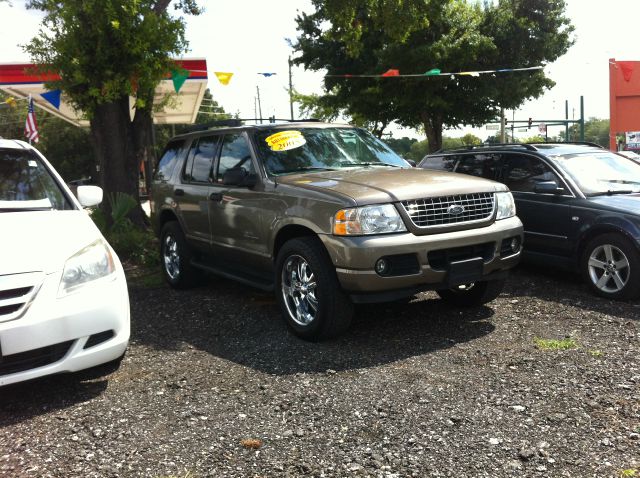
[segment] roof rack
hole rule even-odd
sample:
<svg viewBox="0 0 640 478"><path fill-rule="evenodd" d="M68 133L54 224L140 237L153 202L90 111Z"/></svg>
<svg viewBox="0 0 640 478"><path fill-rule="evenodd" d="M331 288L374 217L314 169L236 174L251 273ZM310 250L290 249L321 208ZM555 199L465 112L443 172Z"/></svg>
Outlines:
<svg viewBox="0 0 640 478"><path fill-rule="evenodd" d="M237 127L244 126L246 121L254 121L267 122L262 124L273 124L277 122L284 122L288 123L295 122L321 122L322 120L314 118L300 119L284 119L272 117L267 118L233 118L213 121L207 123L194 125L185 132L188 133L223 127Z"/></svg>
<svg viewBox="0 0 640 478"><path fill-rule="evenodd" d="M537 151L537 148L531 144L527 143L484 143L479 145L469 145L464 147L445 150L441 149L432 154L438 153L449 152L471 151L477 149L505 148L512 147L521 147L525 149L533 151Z"/></svg>
<svg viewBox="0 0 640 478"><path fill-rule="evenodd" d="M585 145L590 146L597 147L601 149L607 149L602 146L598 144L593 142L581 141L563 141L559 142L533 142L529 144L533 144L568 144Z"/></svg>

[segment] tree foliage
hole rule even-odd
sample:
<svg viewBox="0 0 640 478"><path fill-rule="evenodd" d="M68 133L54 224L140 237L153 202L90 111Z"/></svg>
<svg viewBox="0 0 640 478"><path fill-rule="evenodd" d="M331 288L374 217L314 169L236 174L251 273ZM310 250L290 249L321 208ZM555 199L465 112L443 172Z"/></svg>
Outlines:
<svg viewBox="0 0 640 478"><path fill-rule="evenodd" d="M61 89L70 103L84 112L90 121L92 138L100 170L100 183L106 194L121 192L137 197L140 164L152 156L152 105L156 86L176 66L172 59L186 50L185 25L182 17L174 17L168 13L169 0L32 0L28 4L28 8L42 10L45 14L40 32L25 48L41 70L59 72L61 79L46 86ZM182 0L175 5L186 13L199 13L194 0ZM136 96L136 111L132 122L130 118L129 95ZM143 212L139 206L135 211L134 220L138 223L144 222ZM103 202L103 206L109 218L109 203Z"/></svg>
<svg viewBox="0 0 640 478"><path fill-rule="evenodd" d="M423 128L433 152L442 146L442 128L464 124L477 126L495 118L501 107L513 108L529 98L535 97L554 84L541 71L472 76L395 78L341 78L333 75L379 74L392 67L404 73L420 74L434 68L452 72L491 70L537 66L553 61L565 52L571 44L572 25L564 15L564 0L500 0L483 4L461 0L433 0L416 3L407 2L421 18L410 21L405 37L389 33L402 30L403 16L398 17L395 29L390 27L391 18L382 16L374 0L349 0L348 5L357 5L359 34L345 40L343 18L336 18L329 2L317 0L315 13L301 15L297 18L299 35L295 46L299 54L295 61L312 70L326 70L325 94L315 99L317 104L328 105L349 115L388 124L393 120L406 127ZM357 49L348 42L358 41Z"/></svg>
<svg viewBox="0 0 640 478"><path fill-rule="evenodd" d="M593 117L585 121L585 130L584 141L591 142L598 144L603 147L609 149L610 120L606 119L601 119ZM580 141L580 126L577 124L573 124L569 129L569 141Z"/></svg>

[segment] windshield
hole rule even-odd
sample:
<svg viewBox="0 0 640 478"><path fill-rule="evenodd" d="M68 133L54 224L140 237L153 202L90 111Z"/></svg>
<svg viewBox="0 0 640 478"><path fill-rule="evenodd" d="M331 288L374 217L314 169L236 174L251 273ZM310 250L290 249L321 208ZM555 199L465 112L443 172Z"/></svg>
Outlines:
<svg viewBox="0 0 640 478"><path fill-rule="evenodd" d="M317 170L333 170L354 167L407 167L411 166L383 143L364 130L352 128L310 128L293 128L289 130L275 129L260 130L255 133L255 140L259 154L269 175L278 175Z"/></svg>
<svg viewBox="0 0 640 478"><path fill-rule="evenodd" d="M604 151L593 153L570 154L552 158L554 162L572 177L585 195L632 193L640 192L640 165L619 155Z"/></svg>
<svg viewBox="0 0 640 478"><path fill-rule="evenodd" d="M0 212L30 210L41 210L72 209L72 206L44 164L38 156L28 151L0 150Z"/></svg>

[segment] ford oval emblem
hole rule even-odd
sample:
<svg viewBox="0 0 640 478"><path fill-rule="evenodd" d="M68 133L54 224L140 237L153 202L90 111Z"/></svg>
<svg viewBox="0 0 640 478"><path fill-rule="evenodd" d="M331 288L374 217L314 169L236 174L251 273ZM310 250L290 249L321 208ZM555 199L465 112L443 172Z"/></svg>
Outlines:
<svg viewBox="0 0 640 478"><path fill-rule="evenodd" d="M449 215L457 216L465 212L465 208L461 205L457 204L453 204L448 207L447 211Z"/></svg>

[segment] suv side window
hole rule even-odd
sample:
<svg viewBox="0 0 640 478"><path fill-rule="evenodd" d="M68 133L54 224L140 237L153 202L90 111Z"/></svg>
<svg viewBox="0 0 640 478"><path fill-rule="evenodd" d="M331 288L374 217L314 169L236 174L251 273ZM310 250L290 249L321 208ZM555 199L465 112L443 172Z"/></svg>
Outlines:
<svg viewBox="0 0 640 478"><path fill-rule="evenodd" d="M211 182L211 171L213 161L215 154L218 141L218 136L200 137L192 146L187 160L183 177L186 181L203 182Z"/></svg>
<svg viewBox="0 0 640 478"><path fill-rule="evenodd" d="M428 156L423 159L419 165L419 167L425 169L440 170L452 172L454 169L458 156Z"/></svg>
<svg viewBox="0 0 640 478"><path fill-rule="evenodd" d="M486 179L495 180L501 157L501 155L493 153L488 154L480 153L475 154L461 155L458 165L455 172L484 178Z"/></svg>
<svg viewBox="0 0 640 478"><path fill-rule="evenodd" d="M540 159L533 156L521 155L507 155L505 159L503 167L502 182L506 184L511 191L522 192L534 192L536 183L548 181L555 181L559 187L562 183L552 169Z"/></svg>
<svg viewBox="0 0 640 478"><path fill-rule="evenodd" d="M251 151L247 140L243 134L228 134L224 136L220 157L217 168L216 179L216 183L222 183L224 174L228 169L243 167L248 173L256 173L252 161Z"/></svg>
<svg viewBox="0 0 640 478"><path fill-rule="evenodd" d="M184 145L184 141L176 141L168 144L157 166L154 178L156 180L166 181L169 180L178 161L178 159L181 155Z"/></svg>

